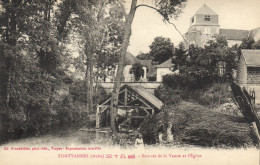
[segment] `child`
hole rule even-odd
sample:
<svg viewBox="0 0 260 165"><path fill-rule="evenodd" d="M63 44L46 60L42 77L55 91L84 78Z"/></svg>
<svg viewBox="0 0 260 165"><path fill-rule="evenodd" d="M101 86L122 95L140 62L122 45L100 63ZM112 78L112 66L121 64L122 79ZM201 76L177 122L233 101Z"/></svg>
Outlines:
<svg viewBox="0 0 260 165"><path fill-rule="evenodd" d="M158 134L159 143L161 144L163 142L162 137L163 137L163 133L164 129L162 121L159 121L159 125L157 130Z"/></svg>
<svg viewBox="0 0 260 165"><path fill-rule="evenodd" d="M143 138L142 140L142 136L143 135L139 134L136 136L135 143L135 147L138 148L142 147L143 148L144 147Z"/></svg>
<svg viewBox="0 0 260 165"><path fill-rule="evenodd" d="M167 142L171 143L172 142L174 141L173 135L174 133L174 128L172 127L172 123L170 122L168 123L167 134Z"/></svg>

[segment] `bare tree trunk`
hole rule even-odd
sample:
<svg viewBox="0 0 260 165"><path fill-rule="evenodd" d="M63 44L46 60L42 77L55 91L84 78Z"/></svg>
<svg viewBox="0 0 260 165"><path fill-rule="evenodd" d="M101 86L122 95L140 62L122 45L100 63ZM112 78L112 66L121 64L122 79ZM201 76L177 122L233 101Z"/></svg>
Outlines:
<svg viewBox="0 0 260 165"><path fill-rule="evenodd" d="M110 119L111 127L113 135L117 136L117 132L116 127L115 118L117 114L118 96L121 85L121 80L123 72L124 65L125 59L126 54L130 38L131 34L131 27L135 13L136 8L137 0L132 0L131 8L129 14L126 18L125 26L125 30L124 39L121 47L120 54L119 62L115 80L114 87L112 93L112 97L110 109Z"/></svg>
<svg viewBox="0 0 260 165"><path fill-rule="evenodd" d="M100 68L99 67L98 65L97 67L96 80L95 92L98 93L98 92L99 80L98 82Z"/></svg>
<svg viewBox="0 0 260 165"><path fill-rule="evenodd" d="M86 82L86 86L87 90L86 88L87 92L87 103L86 112L89 113L90 106L88 105L90 105L89 102L90 104L89 99L89 90L90 82L89 84L90 80L89 82L90 76L90 71L89 58L87 58L86 67L85 82L86 80L85 84ZM87 57L87 54L86 55Z"/></svg>
<svg viewBox="0 0 260 165"><path fill-rule="evenodd" d="M91 51L89 58L89 63L90 67L89 65L90 70L89 71L90 73L89 82L90 80L89 85L90 85L89 88L89 112L93 112L93 54Z"/></svg>
<svg viewBox="0 0 260 165"><path fill-rule="evenodd" d="M16 1L12 2L12 9L7 13L12 13L10 14L8 19L10 19L9 26L8 30L7 30L9 33L6 39L8 44L12 46L14 51L14 57L15 59L16 52L15 48L17 40L17 23L16 16L17 18L16 10L17 6L18 8L19 2ZM6 92L5 103L8 108L9 104L11 88L11 84L12 72L12 67L14 64L12 63L16 60L12 60L11 62L11 58L7 58L6 62L7 68L7 79Z"/></svg>

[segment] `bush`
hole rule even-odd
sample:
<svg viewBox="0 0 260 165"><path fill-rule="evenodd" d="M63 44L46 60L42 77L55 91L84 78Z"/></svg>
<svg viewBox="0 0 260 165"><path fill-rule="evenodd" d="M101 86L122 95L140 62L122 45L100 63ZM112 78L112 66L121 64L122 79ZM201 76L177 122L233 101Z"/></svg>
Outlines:
<svg viewBox="0 0 260 165"><path fill-rule="evenodd" d="M164 103L170 105L172 101L173 103L177 102L178 104L178 100L194 101L202 105L206 105L212 107L216 107L221 105L222 104L227 103L230 101L232 94L228 84L226 83L217 83L212 79L205 78L207 77L200 79L194 79L190 77L189 78L184 75L167 75L163 77L163 86L159 86L155 91L156 94L158 98L161 98L161 100L165 100Z"/></svg>
<svg viewBox="0 0 260 165"><path fill-rule="evenodd" d="M205 90L202 91L200 95L197 95L200 97L195 97L194 99L200 104L209 106L213 108L214 107L218 107L222 104L230 102L232 96L231 91L228 84L224 84L220 83L222 84L213 84L212 86Z"/></svg>
<svg viewBox="0 0 260 165"><path fill-rule="evenodd" d="M218 77L212 76L199 76L190 74L188 75L185 74L181 75L167 75L163 76L163 84L174 89L192 90L203 89L208 87L219 80Z"/></svg>
<svg viewBox="0 0 260 165"><path fill-rule="evenodd" d="M180 92L182 91L176 90L175 90L169 87L164 85L160 85L154 92L155 96L161 100L164 104L169 105L174 104L178 104L181 100Z"/></svg>
<svg viewBox="0 0 260 165"><path fill-rule="evenodd" d="M147 144L154 144L156 140L149 140L152 139L157 138L156 132L158 121L162 120L164 125L166 125L168 121L172 122L175 130L175 141L179 142L183 144L197 145L207 147L246 147L255 145L255 139L253 135L249 124L241 117L236 117L223 114L211 111L207 108L203 106L196 104L187 102L183 102L176 106L165 106L161 113L152 118L145 120L142 124L140 129L143 136L144 142Z"/></svg>

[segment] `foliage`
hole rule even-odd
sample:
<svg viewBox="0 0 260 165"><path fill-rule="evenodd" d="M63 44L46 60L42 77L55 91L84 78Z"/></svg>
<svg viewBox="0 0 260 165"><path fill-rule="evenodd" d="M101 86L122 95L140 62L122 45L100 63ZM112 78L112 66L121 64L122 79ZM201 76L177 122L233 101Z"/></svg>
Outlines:
<svg viewBox="0 0 260 165"><path fill-rule="evenodd" d="M243 42L239 45L239 49L260 49L260 40L256 41L255 42L254 38L250 37L246 38L245 38L241 41Z"/></svg>
<svg viewBox="0 0 260 165"><path fill-rule="evenodd" d="M170 87L174 89L180 89L193 91L198 89L202 89L206 88L215 82L221 80L217 77L209 76L199 76L192 74L180 74L178 75L167 75L163 76L163 84Z"/></svg>
<svg viewBox="0 0 260 165"><path fill-rule="evenodd" d="M217 81L221 78L227 78L232 75L233 71L237 67L238 55L238 49L237 45L230 48L227 46L227 42L225 38L220 36L216 36L216 40L209 41L207 45L203 48L192 45L190 45L189 49L185 55L183 50L180 50L182 58L172 61L178 64L180 74L183 76L200 81L199 79L205 79Z"/></svg>
<svg viewBox="0 0 260 165"><path fill-rule="evenodd" d="M169 38L160 37L156 37L150 46L150 50L149 54L153 57L153 61L158 62L160 64L164 62L173 56L174 47L173 44Z"/></svg>
<svg viewBox="0 0 260 165"><path fill-rule="evenodd" d="M252 45L256 42L255 41L252 37L247 37L249 38L245 38L243 39L241 45L240 43L240 48L243 49L252 49Z"/></svg>
<svg viewBox="0 0 260 165"><path fill-rule="evenodd" d="M0 113L5 119L0 121L0 126L5 125L0 130L1 135L4 134L5 138L0 141L27 136L37 135L46 131L52 126L68 122L88 121L86 114L86 105L84 101L84 95L75 91L81 91L71 84L74 93L69 93L70 83L72 83L71 78L67 74L67 70L70 63L69 53L66 47L69 39L69 35L72 25L77 25L78 28L74 27L75 29L79 30L78 24L72 24L80 21L76 15L79 11L86 16L90 16L92 12L87 13L82 11L89 11L85 8L91 4L86 1L71 1L67 0L63 1L48 0L39 2L29 1L1 1L0 7L3 9L0 12L1 33L0 46L0 67L1 71L0 78L1 82L0 89ZM101 99L106 96L104 90L100 89L93 97L97 99Z"/></svg>
<svg viewBox="0 0 260 165"><path fill-rule="evenodd" d="M136 58L140 60L153 60L153 57L148 53L141 53L137 55Z"/></svg>
<svg viewBox="0 0 260 165"><path fill-rule="evenodd" d="M154 117L147 120L141 125L141 132L143 136L144 142L147 144L154 144L156 140L150 142L148 137L152 137L156 138L157 135L156 130L159 120L162 120L165 127L169 121L173 123L173 127L175 131L175 141L179 142L180 144L197 145L205 147L218 147L222 148L237 147L246 147L255 145L254 138L250 126L243 118L239 117L235 117L211 111L206 107L192 103L187 102L182 102L180 105L168 106L163 107L163 111ZM166 133L163 134L166 136Z"/></svg>
<svg viewBox="0 0 260 165"><path fill-rule="evenodd" d="M163 102L164 104L169 105L174 104L178 104L181 100L181 96L180 92L183 92L178 90L173 89L170 87L164 85L160 85L159 88L158 86L154 92L155 96Z"/></svg>
<svg viewBox="0 0 260 165"><path fill-rule="evenodd" d="M215 80L209 79L209 77L206 77L202 79L198 79L194 78L186 77L182 75L165 75L163 81L163 86L160 86L157 88L155 93L158 98L161 98L162 101L165 100L165 104L169 105L178 103L181 100L196 102L202 105L208 106L212 108L213 107L219 107L221 104L230 102L231 96L231 92L229 88L227 83L215 83Z"/></svg>
<svg viewBox="0 0 260 165"><path fill-rule="evenodd" d="M175 64L175 68L173 69L180 69L178 68L182 65L185 65L185 61L187 57L186 56L186 52L188 51L186 51L183 43L181 42L180 41L178 48L175 48L175 50L174 55L172 59L172 63Z"/></svg>
<svg viewBox="0 0 260 165"><path fill-rule="evenodd" d="M253 45L252 43L252 49L260 49L260 40L256 41Z"/></svg>
<svg viewBox="0 0 260 165"><path fill-rule="evenodd" d="M144 75L144 72L143 67L140 63L136 63L132 65L131 71L134 75L135 77L135 81L139 81L141 77L145 76Z"/></svg>

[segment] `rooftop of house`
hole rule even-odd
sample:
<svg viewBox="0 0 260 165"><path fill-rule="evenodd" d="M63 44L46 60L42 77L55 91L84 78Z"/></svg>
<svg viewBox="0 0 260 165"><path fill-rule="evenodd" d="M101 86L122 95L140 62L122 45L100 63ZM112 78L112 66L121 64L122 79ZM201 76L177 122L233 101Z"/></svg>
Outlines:
<svg viewBox="0 0 260 165"><path fill-rule="evenodd" d="M258 33L259 36L260 32L260 27L250 30L250 32L249 36L254 38Z"/></svg>
<svg viewBox="0 0 260 165"><path fill-rule="evenodd" d="M242 55L244 58L247 66L251 66L258 67L260 66L260 50L255 50L243 49L241 50L242 54Z"/></svg>
<svg viewBox="0 0 260 165"><path fill-rule="evenodd" d="M154 105L159 111L162 108L163 104L160 100L147 90L144 88L140 86L135 86L127 85L128 84L124 85L129 88L130 88L136 92L140 95L151 104ZM121 87L121 88L125 88L123 87L125 86Z"/></svg>
<svg viewBox="0 0 260 165"><path fill-rule="evenodd" d="M171 68L175 65L172 63L172 58L169 59L162 63L156 66L156 68Z"/></svg>
<svg viewBox="0 0 260 165"><path fill-rule="evenodd" d="M146 89L141 86L132 85L131 83L127 84L126 84L122 86L121 85L120 91L125 91L123 90L128 89L131 93L135 93L136 94L147 104L156 108L155 110L159 110L160 111L163 105L162 101L160 100L151 93ZM110 105L111 97L108 98L99 104L100 105Z"/></svg>
<svg viewBox="0 0 260 165"><path fill-rule="evenodd" d="M231 29L220 29L219 34L219 35L224 36L225 36L227 40L238 40L242 41L243 39L248 37L249 35L249 30L245 30Z"/></svg>
<svg viewBox="0 0 260 165"><path fill-rule="evenodd" d="M210 8L205 4L194 14L197 15L219 15L217 13Z"/></svg>
<svg viewBox="0 0 260 165"><path fill-rule="evenodd" d="M156 65L154 65L152 60L141 60L141 61L147 68L147 77L151 77L156 75Z"/></svg>
<svg viewBox="0 0 260 165"><path fill-rule="evenodd" d="M136 63L140 63L140 64L145 66L142 62L142 61L138 59L133 55L131 53L127 52L125 60L125 65L132 65Z"/></svg>

